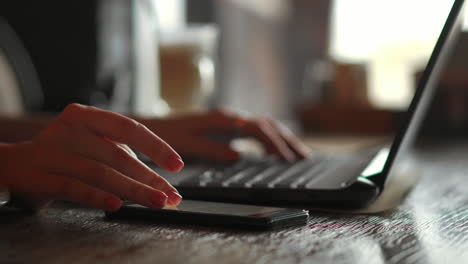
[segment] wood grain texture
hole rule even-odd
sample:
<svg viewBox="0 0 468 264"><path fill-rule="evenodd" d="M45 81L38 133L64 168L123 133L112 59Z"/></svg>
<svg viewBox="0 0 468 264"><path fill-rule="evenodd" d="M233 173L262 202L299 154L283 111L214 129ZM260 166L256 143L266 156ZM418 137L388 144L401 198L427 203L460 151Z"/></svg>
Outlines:
<svg viewBox="0 0 468 264"><path fill-rule="evenodd" d="M422 171L420 181L397 208L383 213L368 215L338 214L313 212L307 226L271 232L250 232L217 228L157 224L145 222L108 222L101 211L58 203L34 216L11 210L0 210L0 263L206 263L434 263L468 263L468 154L468 146L455 148L444 148L426 149L411 162Z"/></svg>

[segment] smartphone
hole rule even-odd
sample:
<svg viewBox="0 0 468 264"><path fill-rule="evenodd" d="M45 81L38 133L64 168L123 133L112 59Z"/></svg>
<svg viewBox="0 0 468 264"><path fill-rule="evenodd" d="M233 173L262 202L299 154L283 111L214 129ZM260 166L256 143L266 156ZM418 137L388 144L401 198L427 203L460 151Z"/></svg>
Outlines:
<svg viewBox="0 0 468 264"><path fill-rule="evenodd" d="M212 202L193 200L184 200L176 207L172 208L154 209L128 202L125 202L119 210L114 212L106 212L106 216L112 219L124 219L145 220L168 223L225 227L246 229L259 230L272 230L295 226L304 225L307 223L309 214L307 210L248 205Z"/></svg>

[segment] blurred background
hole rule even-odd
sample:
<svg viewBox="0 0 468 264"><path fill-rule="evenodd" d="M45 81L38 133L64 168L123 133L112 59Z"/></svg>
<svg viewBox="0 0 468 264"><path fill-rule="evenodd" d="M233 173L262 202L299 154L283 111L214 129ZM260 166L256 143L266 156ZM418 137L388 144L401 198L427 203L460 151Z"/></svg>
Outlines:
<svg viewBox="0 0 468 264"><path fill-rule="evenodd" d="M0 2L0 111L5 115L18 115L34 112L60 112L67 104L75 102L93 105L119 112L150 116L162 116L190 111L197 111L219 107L270 117L298 125L301 130L314 133L387 134L394 132L401 114L409 105L420 76L454 1L396 0L391 1L359 0L258 0L254 1L242 0L129 0L35 1L17 0ZM443 76L423 130L428 135L468 135L468 53L468 34L463 31Z"/></svg>

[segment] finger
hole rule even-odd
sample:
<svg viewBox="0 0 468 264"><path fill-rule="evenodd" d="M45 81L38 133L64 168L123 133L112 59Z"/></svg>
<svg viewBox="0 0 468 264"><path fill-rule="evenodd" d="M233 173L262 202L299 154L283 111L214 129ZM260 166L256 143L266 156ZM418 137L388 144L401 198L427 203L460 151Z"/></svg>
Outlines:
<svg viewBox="0 0 468 264"><path fill-rule="evenodd" d="M118 147L122 149L126 152L132 157L136 159L138 159L138 157L134 151L129 147L127 146L129 145L123 144L119 144L121 143L112 142ZM103 138L106 140L108 139Z"/></svg>
<svg viewBox="0 0 468 264"><path fill-rule="evenodd" d="M72 126L81 125L93 131L93 132L117 142L127 144L142 152L163 168L170 171L180 171L183 167L183 162L179 155L164 141L153 133L143 125L134 120L119 114L103 110L93 107L76 104L72 104L67 107L58 119L63 122Z"/></svg>
<svg viewBox="0 0 468 264"><path fill-rule="evenodd" d="M272 120L268 120L268 121L272 127L273 127L286 143L291 150L293 151L297 158L301 159L305 158L309 156L310 150L308 150L306 146L300 142L300 140L295 137L289 129L276 122Z"/></svg>
<svg viewBox="0 0 468 264"><path fill-rule="evenodd" d="M161 208L166 205L168 197L162 192L128 177L106 165L97 161L86 158L74 153L65 153L58 155L55 153L50 153L51 159L55 162L53 166L49 165L48 172L61 175L67 175L76 179L86 184L91 185L97 188L114 194L118 196L152 208Z"/></svg>
<svg viewBox="0 0 468 264"><path fill-rule="evenodd" d="M101 162L123 174L124 175L153 188L164 192L168 197L168 204L173 205L179 204L182 198L176 189L166 180L140 161L128 146L120 144L120 145L96 135L85 129L81 129L84 130L79 133L79 141L72 142L75 151L88 158Z"/></svg>
<svg viewBox="0 0 468 264"><path fill-rule="evenodd" d="M275 154L288 161L295 161L295 155L284 140L266 120L262 119L246 119L228 111L216 110L207 114L204 121L211 128L219 130L227 130L236 132L240 129L243 134L247 136L253 136L261 142L269 153Z"/></svg>
<svg viewBox="0 0 468 264"><path fill-rule="evenodd" d="M287 144L281 136L272 128L268 122L262 119L258 120L250 120L246 122L242 129L244 133L245 133L258 139L265 147L267 151L272 154L275 154L288 161L295 161L295 155L290 149Z"/></svg>
<svg viewBox="0 0 468 264"><path fill-rule="evenodd" d="M49 197L55 200L64 200L78 203L100 209L110 211L118 210L121 206L122 202L118 197L114 195L85 184L72 178L51 174L47 174L42 177L45 184L42 187L39 195L43 197Z"/></svg>
<svg viewBox="0 0 468 264"><path fill-rule="evenodd" d="M182 198L177 189L170 184L167 180L143 163L128 145L115 143L116 142L109 141L112 148L116 147L121 149L130 156L131 163L127 163L125 162L127 158L124 154L120 154L118 150L113 151L114 156L110 155L103 161L104 163L113 164L115 168L124 174L155 189L162 191L168 196L168 205L178 205L182 199Z"/></svg>
<svg viewBox="0 0 468 264"><path fill-rule="evenodd" d="M199 157L211 160L219 161L224 162L236 162L239 158L239 153L230 148L229 145L211 141L210 140L197 137L197 138L188 137L179 143L185 148L180 151L186 154L186 155Z"/></svg>

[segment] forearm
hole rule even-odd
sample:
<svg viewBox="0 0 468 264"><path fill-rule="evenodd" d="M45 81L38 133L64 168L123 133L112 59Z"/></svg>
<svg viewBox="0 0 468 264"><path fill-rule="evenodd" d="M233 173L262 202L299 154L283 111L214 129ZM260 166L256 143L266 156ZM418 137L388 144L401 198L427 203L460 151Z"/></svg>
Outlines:
<svg viewBox="0 0 468 264"><path fill-rule="evenodd" d="M9 143L23 141L28 140L32 138L40 132L46 125L48 123L56 117L52 114L37 114L35 115L26 116L8 117L0 116L0 142ZM151 120L151 122L158 123L165 124L164 120L147 119L135 117L131 117L144 124Z"/></svg>
<svg viewBox="0 0 468 264"><path fill-rule="evenodd" d="M44 128L47 123L51 121L55 117L52 115L35 115L31 116L5 117L0 117L0 142L17 142L31 139L36 135Z"/></svg>

